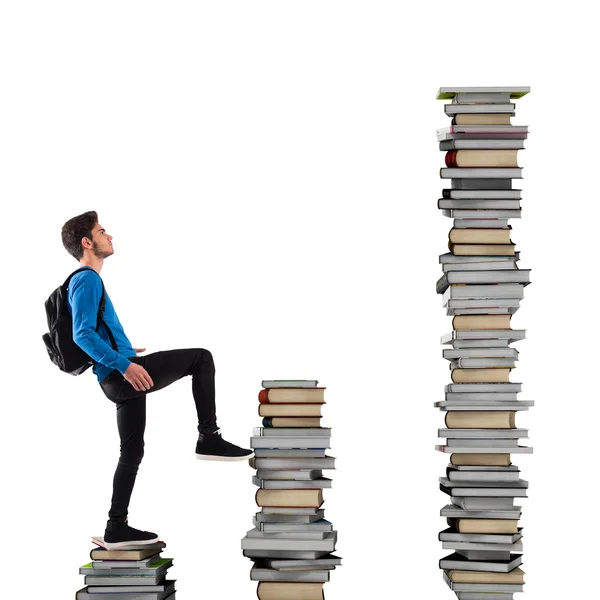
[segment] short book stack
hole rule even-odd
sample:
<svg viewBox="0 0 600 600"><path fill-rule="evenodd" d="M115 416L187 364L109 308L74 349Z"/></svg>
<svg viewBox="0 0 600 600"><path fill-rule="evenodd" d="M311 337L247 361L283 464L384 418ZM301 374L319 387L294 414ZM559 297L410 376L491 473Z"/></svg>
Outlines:
<svg viewBox="0 0 600 600"><path fill-rule="evenodd" d="M150 544L137 545L133 544L124 545L116 549L107 549L102 537L93 537L92 541L96 546L90 553L91 562L79 568L79 572L85 576L84 582L86 586L76 593L76 600L175 600L175 580L167 580L167 571L173 564L173 558L161 558L160 554L166 545L161 541Z"/></svg>
<svg viewBox="0 0 600 600"><path fill-rule="evenodd" d="M331 428L321 427L321 410L324 403L324 389L314 380L275 380L262 382L263 389L259 393L259 416L263 417L262 427L255 428L250 443L256 455L250 461L250 466L257 470L252 482L257 486L256 502L260 509L253 518L253 527L242 540L243 554L255 561L250 573L251 580L258 581L257 593L259 600L322 600L324 583L329 581L331 571L341 564L341 559L331 553L335 550L337 534L331 522L324 518L323 501L323 488L331 488L331 479L323 476L323 471L335 469L335 458L327 455L327 450L330 446Z"/></svg>
<svg viewBox="0 0 600 600"><path fill-rule="evenodd" d="M511 317L518 311L531 270L518 268L519 255L512 240L509 219L521 218L521 190L513 188L513 179L522 179L522 169L518 166L517 155L527 137L527 127L511 124L515 108L513 101L529 92L529 87L440 88L437 98L452 101L445 105L445 112L452 120L451 126L436 131L441 151L445 151L445 167L440 170L441 178L450 181L437 205L453 221L449 236L449 252L440 256L443 273L436 286L447 315L452 316L452 332L442 337L443 355L449 362L452 383L446 386L444 399L434 404L445 413L445 426L437 434L447 442L435 448L451 456L445 477L440 478L440 488L450 499L440 512L450 526L438 535L444 549L453 551L439 561L446 582L461 600L512 600L513 593L523 591L521 508L514 502L526 497L528 482L521 478L519 468L512 463L511 455L531 453L533 449L519 444L519 438L528 438L528 430L517 428L517 412L533 407L533 401L516 399L522 384L509 381L518 360L518 351L509 345L525 337L525 330L511 328Z"/></svg>

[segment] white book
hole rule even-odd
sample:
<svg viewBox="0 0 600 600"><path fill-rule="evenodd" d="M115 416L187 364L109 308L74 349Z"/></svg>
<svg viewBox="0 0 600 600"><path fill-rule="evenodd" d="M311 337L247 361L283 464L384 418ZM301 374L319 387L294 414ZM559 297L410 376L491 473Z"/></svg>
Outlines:
<svg viewBox="0 0 600 600"><path fill-rule="evenodd" d="M317 387L319 381L315 380L263 380L261 386L266 389L279 388L310 388Z"/></svg>
<svg viewBox="0 0 600 600"><path fill-rule="evenodd" d="M513 454L529 454L533 453L533 448L520 446L508 449L505 447L477 447L437 445L434 447L438 451L445 453L454 453L461 454L459 453L478 454L504 454L508 453ZM454 495L462 495L457 493ZM474 496L478 494L470 494Z"/></svg>
<svg viewBox="0 0 600 600"><path fill-rule="evenodd" d="M440 337L442 345L448 344L454 340L475 340L502 339L514 342L525 339L526 330L513 329L505 330L454 330Z"/></svg>
<svg viewBox="0 0 600 600"><path fill-rule="evenodd" d="M458 518L501 519L513 519L517 520L521 518L522 511L520 506L517 506L509 510L478 510L466 511L452 504L448 504L440 510L440 516L448 518Z"/></svg>
<svg viewBox="0 0 600 600"><path fill-rule="evenodd" d="M442 354L445 359L472 358L512 358L516 360L518 359L518 350L514 348L476 348L472 349L443 349Z"/></svg>
<svg viewBox="0 0 600 600"><path fill-rule="evenodd" d="M449 168L440 168L440 177L444 179L460 178L465 179L481 179L485 178L506 179L518 179L522 178L522 168L518 167L451 167Z"/></svg>
<svg viewBox="0 0 600 600"><path fill-rule="evenodd" d="M282 437L276 437L254 436L250 438L250 447L260 449L266 448L289 449L325 449L330 448L330 437L308 437L304 438Z"/></svg>
<svg viewBox="0 0 600 600"><path fill-rule="evenodd" d="M332 480L324 477L310 480L294 480L290 479L286 480L265 479L261 479L254 475L252 479L253 484L263 489L324 489L331 488Z"/></svg>
<svg viewBox="0 0 600 600"><path fill-rule="evenodd" d="M507 103L505 104L446 104L444 107L445 114L452 116L459 114L508 114L514 117L515 111L515 103Z"/></svg>
<svg viewBox="0 0 600 600"><path fill-rule="evenodd" d="M285 539L278 538L274 539L255 538L246 536L241 541L243 550L278 550L301 551L322 551L331 552L335 550L335 545L337 536L335 530L326 535L325 539L319 540Z"/></svg>

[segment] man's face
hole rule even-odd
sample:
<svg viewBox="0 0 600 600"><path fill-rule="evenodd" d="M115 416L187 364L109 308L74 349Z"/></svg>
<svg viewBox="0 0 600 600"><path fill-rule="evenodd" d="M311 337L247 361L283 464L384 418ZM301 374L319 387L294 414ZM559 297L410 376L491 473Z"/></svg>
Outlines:
<svg viewBox="0 0 600 600"><path fill-rule="evenodd" d="M104 259L114 253L112 242L112 236L108 235L102 226L98 222L92 230L92 236L93 252L96 257Z"/></svg>

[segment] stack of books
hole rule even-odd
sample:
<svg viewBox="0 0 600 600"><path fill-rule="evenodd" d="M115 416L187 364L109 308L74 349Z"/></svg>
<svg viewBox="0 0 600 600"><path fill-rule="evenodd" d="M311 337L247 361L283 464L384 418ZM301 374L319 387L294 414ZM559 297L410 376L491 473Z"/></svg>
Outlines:
<svg viewBox="0 0 600 600"><path fill-rule="evenodd" d="M326 454L330 446L331 428L321 426L322 408L325 388L319 386L317 380L274 380L262 382L263 389L259 393L259 416L263 417L262 427L255 428L250 442L256 456L250 459L250 466L257 470L252 482L258 487L255 500L260 509L253 518L254 528L248 531L241 544L244 555L255 561L250 573L251 580L258 581L257 593L259 600L322 600L324 583L329 581L331 571L341 564L341 558L332 554L336 547L337 532L325 517L323 505L323 488L331 488L331 479L323 476L323 471L335 469L335 458Z"/></svg>
<svg viewBox="0 0 600 600"><path fill-rule="evenodd" d="M167 580L167 571L173 564L173 558L161 558L160 554L166 545L161 541L150 544L137 545L131 544L121 546L116 549L108 549L102 537L93 537L92 541L97 546L90 551L91 562L80 567L79 572L85 576L84 582L87 586L76 592L76 600L175 600L175 580Z"/></svg>
<svg viewBox="0 0 600 600"><path fill-rule="evenodd" d="M511 329L511 318L519 308L531 270L518 268L519 255L512 240L509 219L521 218L521 190L513 188L513 179L522 179L522 169L518 166L517 155L527 137L527 126L512 125L515 105L512 101L528 93L530 87L469 87L465 88L440 88L436 98L453 101L445 105L445 112L452 120L452 126L437 130L437 138L447 166L440 171L441 178L450 181L437 204L444 215L454 220L449 235L449 252L440 256L443 273L436 286L447 315L452 316L452 331L441 338L444 359L448 359L452 383L446 386L444 399L434 403L445 415L445 427L437 435L447 441L435 449L451 455L445 477L440 478L440 489L449 496L449 503L440 510L449 527L438 534L444 548L453 552L439 561L446 582L461 600L511 600L513 593L523 591L521 507L514 501L526 497L528 485L511 459L512 454L532 453L532 449L519 444L519 439L528 437L528 430L517 428L516 414L533 406L533 401L516 399L522 384L509 381L518 360L518 351L510 344L525 338L525 330Z"/></svg>

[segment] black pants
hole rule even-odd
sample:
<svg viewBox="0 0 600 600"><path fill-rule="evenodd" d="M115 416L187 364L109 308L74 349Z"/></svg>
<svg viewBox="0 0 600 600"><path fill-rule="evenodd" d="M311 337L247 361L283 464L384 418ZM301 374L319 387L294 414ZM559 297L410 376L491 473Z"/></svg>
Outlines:
<svg viewBox="0 0 600 600"><path fill-rule="evenodd" d="M197 411L199 432L213 432L217 429L215 405L215 386L214 381L215 369L212 355L208 350L196 348L165 351L142 356L131 357L129 360L143 366L149 374L154 384L150 389L144 392L137 392L118 370L113 370L100 384L105 395L116 404L118 429L120 438L120 456L113 481L113 492L109 518L118 521L124 520L128 512L128 507L139 466L144 453L144 433L146 421L146 394L160 390L187 375L192 375L192 391Z"/></svg>

